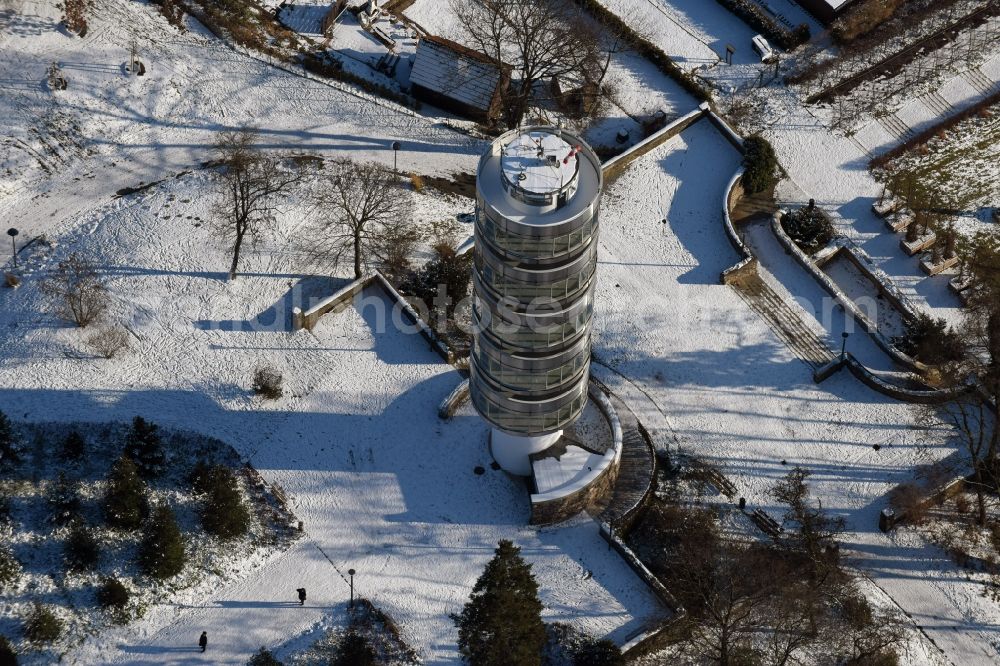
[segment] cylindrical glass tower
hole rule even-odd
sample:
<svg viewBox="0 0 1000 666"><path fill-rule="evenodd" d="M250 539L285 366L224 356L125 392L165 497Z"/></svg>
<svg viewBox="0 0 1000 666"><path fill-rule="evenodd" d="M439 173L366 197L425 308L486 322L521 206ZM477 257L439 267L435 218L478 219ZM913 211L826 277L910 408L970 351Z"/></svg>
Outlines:
<svg viewBox="0 0 1000 666"><path fill-rule="evenodd" d="M529 127L508 132L496 139L478 166L474 264L474 342L470 363L472 401L479 413L494 426L490 443L494 458L509 472L526 476L531 471L529 455L549 447L576 420L586 404L589 374L590 340L597 248L599 199L603 182L600 161L591 149L573 134L554 127Z"/></svg>

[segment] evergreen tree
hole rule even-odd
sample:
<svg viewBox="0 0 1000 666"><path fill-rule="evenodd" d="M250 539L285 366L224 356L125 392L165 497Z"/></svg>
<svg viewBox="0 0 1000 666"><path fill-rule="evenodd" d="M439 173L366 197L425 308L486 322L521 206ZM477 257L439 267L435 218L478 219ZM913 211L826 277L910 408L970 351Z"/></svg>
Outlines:
<svg viewBox="0 0 1000 666"><path fill-rule="evenodd" d="M130 594L127 588L121 582L114 578L108 577L103 580L96 594L99 605L103 608L107 609L120 610L126 606L130 598Z"/></svg>
<svg viewBox="0 0 1000 666"><path fill-rule="evenodd" d="M60 472L57 481L50 490L47 498L51 512L51 521L58 525L65 525L80 516L81 503L76 482L68 478L64 472Z"/></svg>
<svg viewBox="0 0 1000 666"><path fill-rule="evenodd" d="M147 479L161 475L165 467L165 455L157 425L144 419L137 415L134 419L126 440L125 452L135 463L141 475Z"/></svg>
<svg viewBox="0 0 1000 666"><path fill-rule="evenodd" d="M573 666L623 666L624 662L620 649L610 639L603 639L589 641L575 652L573 660Z"/></svg>
<svg viewBox="0 0 1000 666"><path fill-rule="evenodd" d="M273 654L264 647L261 647L259 651L255 653L247 663L247 666L283 666L282 662L275 658Z"/></svg>
<svg viewBox="0 0 1000 666"><path fill-rule="evenodd" d="M507 540L501 540L494 556L474 586L470 599L459 616L454 618L459 630L459 650L468 663L474 666L504 666L511 663L520 666L540 666L541 654L546 642L546 633L541 618L542 605L538 598L538 587L529 565L520 557L520 549Z"/></svg>
<svg viewBox="0 0 1000 666"><path fill-rule="evenodd" d="M250 520L249 512L243 501L236 478L231 469L221 464L212 469L208 484L207 498L202 513L202 523L207 532L223 538L232 538L241 536L247 532Z"/></svg>
<svg viewBox="0 0 1000 666"><path fill-rule="evenodd" d="M18 664L17 656L12 647L8 639L4 636L0 635L0 666L17 666Z"/></svg>
<svg viewBox="0 0 1000 666"><path fill-rule="evenodd" d="M336 657L331 660L331 666L376 666L376 653L365 637L351 630L341 640Z"/></svg>
<svg viewBox="0 0 1000 666"><path fill-rule="evenodd" d="M65 460L79 460L83 458L86 452L86 444L84 439L80 433L76 430L72 430L67 436L63 442L60 453L61 457Z"/></svg>
<svg viewBox="0 0 1000 666"><path fill-rule="evenodd" d="M103 510L108 525L125 529L136 529L141 525L148 509L145 486L139 476L135 465L129 457L123 455L114 465L108 475Z"/></svg>
<svg viewBox="0 0 1000 666"><path fill-rule="evenodd" d="M9 585L17 582L20 577L22 569L20 564L16 557L10 548L4 544L0 544L0 589L3 589Z"/></svg>
<svg viewBox="0 0 1000 666"><path fill-rule="evenodd" d="M743 186L747 193L756 193L766 190L775 184L777 180L775 173L778 165L776 156L772 147L767 140L757 134L746 138L744 142L744 173L742 179Z"/></svg>
<svg viewBox="0 0 1000 666"><path fill-rule="evenodd" d="M202 494L207 494L211 486L210 482L213 469L204 459L199 459L187 477L192 489L197 493Z"/></svg>
<svg viewBox="0 0 1000 666"><path fill-rule="evenodd" d="M48 608L36 603L35 607L26 620L24 626L24 635L30 641L35 643L52 642L60 637L64 623Z"/></svg>
<svg viewBox="0 0 1000 666"><path fill-rule="evenodd" d="M182 570L186 560L184 540L173 513L167 504L160 504L154 511L139 549L139 563L148 575L161 580L172 577Z"/></svg>
<svg viewBox="0 0 1000 666"><path fill-rule="evenodd" d="M9 419L3 411L0 411L0 465L13 465L20 462L20 457L17 448L17 439L12 425Z"/></svg>
<svg viewBox="0 0 1000 666"><path fill-rule="evenodd" d="M64 544L64 556L71 570L79 571L93 569L97 564L100 558L101 548L91 529L78 523L71 530Z"/></svg>

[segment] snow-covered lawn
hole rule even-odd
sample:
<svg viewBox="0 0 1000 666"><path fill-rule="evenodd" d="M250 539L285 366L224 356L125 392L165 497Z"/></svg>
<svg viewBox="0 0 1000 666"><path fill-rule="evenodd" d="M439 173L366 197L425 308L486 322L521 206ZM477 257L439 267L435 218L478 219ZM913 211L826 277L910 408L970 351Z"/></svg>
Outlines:
<svg viewBox="0 0 1000 666"><path fill-rule="evenodd" d="M54 250L37 254L22 288L0 292L0 405L24 420L117 420L141 414L167 426L189 429L224 440L290 495L293 511L304 521L306 534L297 545L251 576L199 598L157 607L134 626L94 637L69 657L71 663L160 663L202 659L189 649L202 629L210 632L211 648L204 659L212 663L243 663L260 646L284 643L347 600L349 589L341 574L355 567L357 591L385 609L403 628L404 636L432 663L454 663L456 632L447 614L459 610L499 539L513 539L536 568L547 617L620 642L658 616L660 606L586 518L556 529L527 528L529 509L526 488L501 472L473 473L476 466L489 467L485 424L467 408L446 424L438 419L436 407L460 380L460 375L438 359L421 336L395 329L390 302L378 290L366 292L359 307L324 317L313 331L290 332L284 323L305 279L290 248L294 216L285 217L276 235L245 263L245 274L230 283L224 280L225 253L199 219L207 218L209 172L198 172L97 208L67 222ZM141 339L121 359L99 360L76 352L82 332L62 326L45 313L37 288L37 278L70 250L94 255L108 276L114 303L111 319L127 322ZM285 397L265 402L249 390L253 369L265 364L277 367L285 376ZM289 603L301 585L311 592L305 609ZM424 215L446 210L445 204L433 204Z"/></svg>

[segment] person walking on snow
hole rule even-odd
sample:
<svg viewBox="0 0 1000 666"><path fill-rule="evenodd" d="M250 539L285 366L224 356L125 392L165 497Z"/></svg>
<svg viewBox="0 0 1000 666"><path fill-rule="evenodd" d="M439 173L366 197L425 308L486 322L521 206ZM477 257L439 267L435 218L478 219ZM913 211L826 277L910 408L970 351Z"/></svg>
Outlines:
<svg viewBox="0 0 1000 666"><path fill-rule="evenodd" d="M306 598L306 588L297 588L298 598L300 602L300 606L304 605Z"/></svg>
<svg viewBox="0 0 1000 666"><path fill-rule="evenodd" d="M207 632L203 631L199 639L198 644L200 647L203 654L206 650L208 641L207 636Z"/></svg>

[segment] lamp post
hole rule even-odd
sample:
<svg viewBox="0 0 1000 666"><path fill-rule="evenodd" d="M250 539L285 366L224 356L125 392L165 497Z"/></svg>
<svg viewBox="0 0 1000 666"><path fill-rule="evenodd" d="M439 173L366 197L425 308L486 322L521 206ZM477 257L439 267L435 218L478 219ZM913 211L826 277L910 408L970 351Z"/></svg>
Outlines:
<svg viewBox="0 0 1000 666"><path fill-rule="evenodd" d="M350 577L350 601L349 608L353 609L354 603L354 589L353 580L355 573L355 569L352 568L347 571Z"/></svg>
<svg viewBox="0 0 1000 666"><path fill-rule="evenodd" d="M394 141L391 146L394 152L394 172L398 178L398 174L397 163L398 153L401 148L401 143L398 141Z"/></svg>
<svg viewBox="0 0 1000 666"><path fill-rule="evenodd" d="M842 343L841 362L844 362L846 359L846 343L849 336L848 332L844 331L842 334Z"/></svg>
<svg viewBox="0 0 1000 666"><path fill-rule="evenodd" d="M15 237L20 233L17 229L13 227L7 230L7 235L11 236L12 242L12 252L13 266L16 270L17 266L16 243Z"/></svg>

